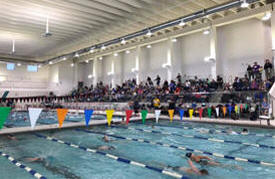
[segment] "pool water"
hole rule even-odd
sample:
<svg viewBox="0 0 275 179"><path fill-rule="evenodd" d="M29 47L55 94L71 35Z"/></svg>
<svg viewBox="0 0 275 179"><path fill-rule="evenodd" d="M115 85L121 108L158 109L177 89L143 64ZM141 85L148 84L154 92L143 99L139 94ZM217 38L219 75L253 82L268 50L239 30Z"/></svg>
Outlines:
<svg viewBox="0 0 275 179"><path fill-rule="evenodd" d="M218 153L226 155L274 163L275 159L274 148L262 148L231 143L221 143L167 134L163 134L165 132L183 135L194 135L212 138L266 145L275 146L275 138L250 135L232 135L216 133L200 133L199 130L207 129L220 130L231 130L239 132L243 129L238 127L204 124L161 121L152 128L153 122L147 121L145 125L140 123L132 123L127 126L132 129L128 129L122 126L117 127L95 126L81 130L71 129L51 131L39 132L38 133L78 145L93 149L103 145L113 146L116 149L104 152L120 157L158 168L167 168L167 170L172 170L168 166L178 166L189 167L185 157L186 151L164 146L134 141L125 140L111 137L113 141L106 143L102 140L103 134L87 133L87 131L104 133L112 135L145 140L178 146L187 147L193 149ZM89 179L93 178L97 179L114 178L120 179L139 178L151 178L158 179L171 177L149 169L120 162L99 154L89 152L63 144L37 137L34 133L16 134L18 141L12 141L3 136L0 137L0 151L4 152L8 154L48 178L78 178ZM228 166L222 167L202 166L195 164L199 169L204 168L208 170L210 175L204 178L226 179L239 178L241 179L257 177L267 179L275 178L275 172L274 167L210 156L214 160ZM6 179L13 178L27 179L33 177L28 173L10 163L6 158L0 157L0 178ZM274 130L252 128L248 128L251 134L262 134L275 135ZM24 161L24 157L41 157L45 158L45 162L35 163ZM180 172L179 173L190 178L201 178L200 177ZM161 131L162 134L158 133L143 132L135 129L140 129L150 131ZM184 125L195 129L183 129ZM85 120L76 116L75 120Z"/></svg>

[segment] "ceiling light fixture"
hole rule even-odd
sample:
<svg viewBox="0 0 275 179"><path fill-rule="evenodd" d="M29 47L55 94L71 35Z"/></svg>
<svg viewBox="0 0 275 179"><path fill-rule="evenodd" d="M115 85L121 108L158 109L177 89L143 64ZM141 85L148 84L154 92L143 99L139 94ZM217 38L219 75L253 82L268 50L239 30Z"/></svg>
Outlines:
<svg viewBox="0 0 275 179"><path fill-rule="evenodd" d="M177 40L178 39L174 38L170 41L175 42L177 42Z"/></svg>
<svg viewBox="0 0 275 179"><path fill-rule="evenodd" d="M148 30L147 34L145 35L149 37L153 35L152 34L151 30Z"/></svg>
<svg viewBox="0 0 275 179"><path fill-rule="evenodd" d="M90 49L90 53L93 53L94 51L94 47Z"/></svg>
<svg viewBox="0 0 275 179"><path fill-rule="evenodd" d="M89 63L89 60L85 60L86 63Z"/></svg>
<svg viewBox="0 0 275 179"><path fill-rule="evenodd" d="M15 40L13 38L12 43L12 52L10 53L14 54L15 52Z"/></svg>
<svg viewBox="0 0 275 179"><path fill-rule="evenodd" d="M181 27L186 25L186 24L183 19L182 19L180 23L179 22L179 26L181 26Z"/></svg>
<svg viewBox="0 0 275 179"><path fill-rule="evenodd" d="M266 21L270 19L271 17L271 12L266 12L264 16L262 18L263 21Z"/></svg>
<svg viewBox="0 0 275 179"><path fill-rule="evenodd" d="M250 4L246 2L248 1L244 0L243 1L241 5L241 8L247 8L249 5Z"/></svg>
<svg viewBox="0 0 275 179"><path fill-rule="evenodd" d="M89 80L90 79L94 76L90 74L91 75L88 75Z"/></svg>
<svg viewBox="0 0 275 179"><path fill-rule="evenodd" d="M105 50L106 48L103 44L101 48L103 50Z"/></svg>
<svg viewBox="0 0 275 179"><path fill-rule="evenodd" d="M118 56L118 53L114 53L114 56Z"/></svg>
<svg viewBox="0 0 275 179"><path fill-rule="evenodd" d="M124 53L129 54L130 52L130 50L126 50L126 52Z"/></svg>
<svg viewBox="0 0 275 179"><path fill-rule="evenodd" d="M74 67L74 63L70 63L72 64L69 66Z"/></svg>
<svg viewBox="0 0 275 179"><path fill-rule="evenodd" d="M99 60L103 60L103 57L99 57Z"/></svg>
<svg viewBox="0 0 275 179"><path fill-rule="evenodd" d="M207 29L203 31L203 34L206 35L210 34L210 30L208 29Z"/></svg>
<svg viewBox="0 0 275 179"><path fill-rule="evenodd" d="M54 63L52 62L51 60L49 63L50 65Z"/></svg>
<svg viewBox="0 0 275 179"><path fill-rule="evenodd" d="M122 45L126 44L126 40L123 38L121 42L121 44L124 44Z"/></svg>
<svg viewBox="0 0 275 179"><path fill-rule="evenodd" d="M49 37L53 35L49 32L49 18L47 15L46 22L46 30L45 34L42 35L45 37Z"/></svg>
<svg viewBox="0 0 275 179"><path fill-rule="evenodd" d="M21 66L21 63L17 63L17 66Z"/></svg>
<svg viewBox="0 0 275 179"><path fill-rule="evenodd" d="M74 56L75 57L77 57L78 59L79 55L77 52L76 52Z"/></svg>
<svg viewBox="0 0 275 179"><path fill-rule="evenodd" d="M147 45L147 48L151 48L152 46L151 45Z"/></svg>

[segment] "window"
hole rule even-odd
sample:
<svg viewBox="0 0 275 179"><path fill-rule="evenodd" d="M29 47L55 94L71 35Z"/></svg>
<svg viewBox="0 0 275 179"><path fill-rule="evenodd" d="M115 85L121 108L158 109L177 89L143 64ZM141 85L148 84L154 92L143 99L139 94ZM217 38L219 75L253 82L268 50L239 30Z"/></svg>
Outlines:
<svg viewBox="0 0 275 179"><path fill-rule="evenodd" d="M11 71L15 69L15 64L13 63L7 63L7 70L11 70Z"/></svg>
<svg viewBox="0 0 275 179"><path fill-rule="evenodd" d="M27 71L30 72L37 72L38 70L38 69L37 65L28 65L27 67Z"/></svg>

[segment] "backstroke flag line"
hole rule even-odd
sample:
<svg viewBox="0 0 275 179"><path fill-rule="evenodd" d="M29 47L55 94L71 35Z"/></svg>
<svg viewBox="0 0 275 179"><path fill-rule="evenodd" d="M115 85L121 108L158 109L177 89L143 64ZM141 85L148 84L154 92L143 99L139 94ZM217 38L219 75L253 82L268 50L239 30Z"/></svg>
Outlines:
<svg viewBox="0 0 275 179"><path fill-rule="evenodd" d="M143 125L145 123L148 111L147 110L142 110L141 112Z"/></svg>
<svg viewBox="0 0 275 179"><path fill-rule="evenodd" d="M106 110L107 120L108 126L112 125L111 124L112 119L114 111L113 109L111 110Z"/></svg>
<svg viewBox="0 0 275 179"><path fill-rule="evenodd" d="M86 126L89 126L89 122L92 116L94 111L91 109L85 109L84 113L85 115L85 120Z"/></svg>
<svg viewBox="0 0 275 179"><path fill-rule="evenodd" d="M170 121L171 123L173 121L174 111L174 109L170 109L168 110Z"/></svg>
<svg viewBox="0 0 275 179"><path fill-rule="evenodd" d="M68 112L68 109L63 109L59 108L58 110L57 108L57 116L59 124L59 128L61 128L65 119Z"/></svg>
<svg viewBox="0 0 275 179"><path fill-rule="evenodd" d="M11 110L11 108L9 107L0 107L0 128L1 130L5 122L8 117Z"/></svg>
<svg viewBox="0 0 275 179"><path fill-rule="evenodd" d="M126 124L128 125L129 122L133 112L133 110L126 110Z"/></svg>
<svg viewBox="0 0 275 179"><path fill-rule="evenodd" d="M29 113L29 117L31 125L31 129L35 129L34 128L39 117L43 109L41 108L28 108Z"/></svg>
<svg viewBox="0 0 275 179"><path fill-rule="evenodd" d="M184 112L185 112L184 109L180 109L179 114L180 112L180 120L183 120Z"/></svg>
<svg viewBox="0 0 275 179"><path fill-rule="evenodd" d="M155 110L155 113L156 123L158 123L160 114L161 114L161 110Z"/></svg>

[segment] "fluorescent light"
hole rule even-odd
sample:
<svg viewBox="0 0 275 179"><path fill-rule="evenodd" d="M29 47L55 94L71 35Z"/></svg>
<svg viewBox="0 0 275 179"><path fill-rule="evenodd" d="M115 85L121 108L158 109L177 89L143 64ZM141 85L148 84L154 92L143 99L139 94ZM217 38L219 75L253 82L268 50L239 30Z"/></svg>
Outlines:
<svg viewBox="0 0 275 179"><path fill-rule="evenodd" d="M74 67L74 63L70 63L72 64L69 66Z"/></svg>
<svg viewBox="0 0 275 179"><path fill-rule="evenodd" d="M271 17L271 12L266 12L264 16L262 18L263 21L266 21L270 19Z"/></svg>
<svg viewBox="0 0 275 179"><path fill-rule="evenodd" d="M104 57L99 57L99 60L102 60L103 58Z"/></svg>
<svg viewBox="0 0 275 179"><path fill-rule="evenodd" d="M114 56L118 56L118 53L114 53Z"/></svg>
<svg viewBox="0 0 275 179"><path fill-rule="evenodd" d="M151 45L147 45L147 48L151 48L152 46Z"/></svg>
<svg viewBox="0 0 275 179"><path fill-rule="evenodd" d="M177 40L178 39L174 38L170 41L175 42L177 42Z"/></svg>
<svg viewBox="0 0 275 179"><path fill-rule="evenodd" d="M245 1L247 0L243 0L242 5L241 3L241 8L247 8L249 5L250 4Z"/></svg>
<svg viewBox="0 0 275 179"><path fill-rule="evenodd" d="M130 52L130 50L126 50L126 52L124 53L129 54Z"/></svg>
<svg viewBox="0 0 275 179"><path fill-rule="evenodd" d="M106 48L103 44L101 48L103 50L105 50Z"/></svg>
<svg viewBox="0 0 275 179"><path fill-rule="evenodd" d="M121 44L126 44L126 43L125 39L122 39Z"/></svg>
<svg viewBox="0 0 275 179"><path fill-rule="evenodd" d="M181 27L185 25L186 25L186 24L183 19L182 19L180 23L179 22L179 26L181 26Z"/></svg>
<svg viewBox="0 0 275 179"><path fill-rule="evenodd" d="M54 63L52 62L51 60L49 63L50 65Z"/></svg>
<svg viewBox="0 0 275 179"><path fill-rule="evenodd" d="M149 29L146 35L146 36L150 36L149 37L153 34L152 33Z"/></svg>
<svg viewBox="0 0 275 179"><path fill-rule="evenodd" d="M21 63L17 63L17 66L21 66Z"/></svg>
<svg viewBox="0 0 275 179"><path fill-rule="evenodd" d="M210 34L210 30L208 29L207 29L203 31L203 34L206 35Z"/></svg>
<svg viewBox="0 0 275 179"><path fill-rule="evenodd" d="M89 80L90 79L94 76L90 74L91 75L88 75Z"/></svg>

